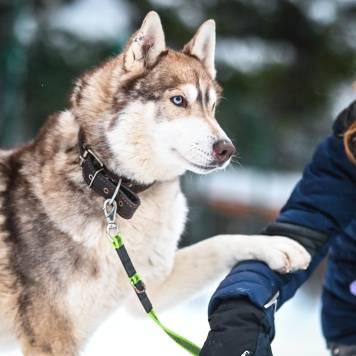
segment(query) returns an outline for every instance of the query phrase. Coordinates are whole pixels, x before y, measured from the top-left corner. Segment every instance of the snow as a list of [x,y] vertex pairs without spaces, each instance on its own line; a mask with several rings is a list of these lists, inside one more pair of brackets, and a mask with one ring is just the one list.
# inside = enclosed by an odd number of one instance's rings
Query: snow
[[[123,355],[138,356],[144,354],[160,356],[160,355],[181,356],[189,354],[177,345],[148,317],[144,319],[137,319],[130,316],[123,310],[119,310],[110,317],[97,331],[90,341],[86,349],[80,356],[96,356],[100,355],[111,356]],[[296,296],[284,305],[276,314],[276,337],[272,344],[273,356],[310,356],[314,355],[323,356],[328,355],[321,332],[320,323],[320,298],[312,297],[302,288],[297,292]],[[209,329],[207,318],[207,305],[213,289],[206,293],[190,302],[158,315],[159,319],[166,327],[190,340],[200,346],[203,344]],[[1,352],[1,356],[21,356],[21,352],[5,353]]]
[[[178,356],[189,355],[177,345],[150,319],[145,320],[131,319],[125,312],[119,311],[95,334],[83,356],[96,356],[102,353],[108,356],[118,355],[119,346],[123,355],[142,355],[142,348],[148,354]],[[310,356],[314,355],[323,356],[328,355],[322,335],[319,320],[319,302],[315,299],[309,299],[309,295],[301,289],[294,298],[283,306],[276,314],[276,326],[277,334],[272,346],[274,356]],[[209,329],[206,313],[210,292],[192,302],[159,315],[161,322],[167,327],[201,346],[204,342]],[[128,319],[120,325],[119,319],[124,316]]]

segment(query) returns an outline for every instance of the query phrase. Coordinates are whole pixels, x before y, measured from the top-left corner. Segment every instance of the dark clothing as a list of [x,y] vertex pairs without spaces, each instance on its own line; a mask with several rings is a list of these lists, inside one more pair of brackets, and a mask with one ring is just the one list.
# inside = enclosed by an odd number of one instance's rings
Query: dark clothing
[[[268,332],[270,327],[266,316],[264,312],[253,304],[246,298],[230,299],[224,303],[220,303],[213,315],[209,318],[210,330],[208,337],[199,355],[200,356],[251,356],[255,355],[264,356],[272,356],[272,354]],[[235,343],[238,338],[239,342]]]
[[350,286],[356,278],[356,167],[346,156],[342,135],[352,122],[356,121],[356,103],[353,103],[339,115],[333,126],[333,134],[325,139],[317,148],[311,161],[306,167],[302,177],[275,221],[263,233],[269,235],[279,235],[291,237],[305,246],[312,256],[312,261],[307,270],[285,275],[274,272],[261,262],[255,261],[246,261],[237,265],[220,285],[212,297],[209,307],[209,315],[212,315],[222,300],[246,297],[265,312],[269,322],[269,335],[272,340],[274,336],[274,297],[277,309],[286,301],[292,297],[300,286],[305,282],[323,258],[329,253],[323,295],[322,324],[325,337],[328,341],[338,344],[356,344],[356,294]]

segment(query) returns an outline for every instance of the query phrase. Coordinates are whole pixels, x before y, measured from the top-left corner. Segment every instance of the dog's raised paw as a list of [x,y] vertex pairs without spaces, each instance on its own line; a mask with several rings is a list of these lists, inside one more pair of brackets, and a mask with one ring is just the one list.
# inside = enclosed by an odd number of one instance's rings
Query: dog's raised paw
[[311,257],[304,247],[297,242],[289,238],[280,236],[260,236],[262,240],[261,246],[263,250],[262,256],[256,256],[257,258],[262,260],[272,269],[282,273],[286,273],[293,272],[300,269],[305,270],[309,265]]

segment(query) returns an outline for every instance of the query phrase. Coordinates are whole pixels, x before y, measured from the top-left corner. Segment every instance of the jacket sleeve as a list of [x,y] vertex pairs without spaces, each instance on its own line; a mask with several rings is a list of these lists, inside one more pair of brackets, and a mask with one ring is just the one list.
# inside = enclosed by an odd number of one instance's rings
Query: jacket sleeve
[[307,270],[285,275],[279,274],[271,270],[263,262],[253,261],[246,261],[237,265],[221,283],[213,295],[209,305],[209,316],[213,313],[221,300],[247,297],[256,305],[264,309],[271,325],[270,338],[274,338],[274,311],[294,295],[297,290],[307,279],[325,256],[332,241],[343,229],[355,214],[356,206],[356,168],[349,160],[346,155],[342,138],[342,133],[350,122],[355,119],[356,105],[355,103],[340,114],[334,125],[334,134],[326,138],[317,148],[310,163],[306,166],[302,178],[294,189],[289,199],[274,222],[261,233],[268,235],[280,235],[292,238],[301,243],[312,254],[312,261]]

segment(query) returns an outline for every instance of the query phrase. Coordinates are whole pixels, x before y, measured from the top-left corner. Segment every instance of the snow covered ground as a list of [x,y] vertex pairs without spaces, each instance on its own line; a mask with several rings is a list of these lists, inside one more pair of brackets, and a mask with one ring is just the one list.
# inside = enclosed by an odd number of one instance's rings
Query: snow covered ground
[[[82,356],[98,356],[102,355],[109,356],[138,356],[143,354],[159,356],[183,356],[189,354],[178,346],[150,319],[136,319],[129,316],[123,311],[118,311],[108,320],[102,326],[92,338]],[[277,332],[276,337],[272,345],[274,356],[328,356],[321,333],[319,318],[319,298],[310,298],[309,294],[302,288],[295,297],[283,306],[276,314],[276,324]],[[187,338],[199,345],[203,345],[208,329],[206,310],[210,292],[184,305],[159,315],[160,320],[165,326]],[[1,356],[21,356],[21,352],[4,353],[0,352]]]
[[[103,355],[108,356],[127,355],[138,356],[144,352],[150,355],[163,356],[163,355],[178,356],[189,355],[178,346],[151,320],[132,319],[120,310],[104,324],[92,339],[82,356],[94,356]],[[321,332],[319,317],[320,306],[318,298],[311,298],[302,288],[296,296],[281,308],[276,315],[276,324],[277,332],[276,337],[272,345],[274,356],[310,356],[314,355],[323,356],[328,355]],[[161,322],[167,327],[201,346],[204,342],[209,329],[207,320],[206,311],[210,293],[209,292],[189,303],[159,315]],[[120,322],[120,318],[125,318],[125,322]]]

